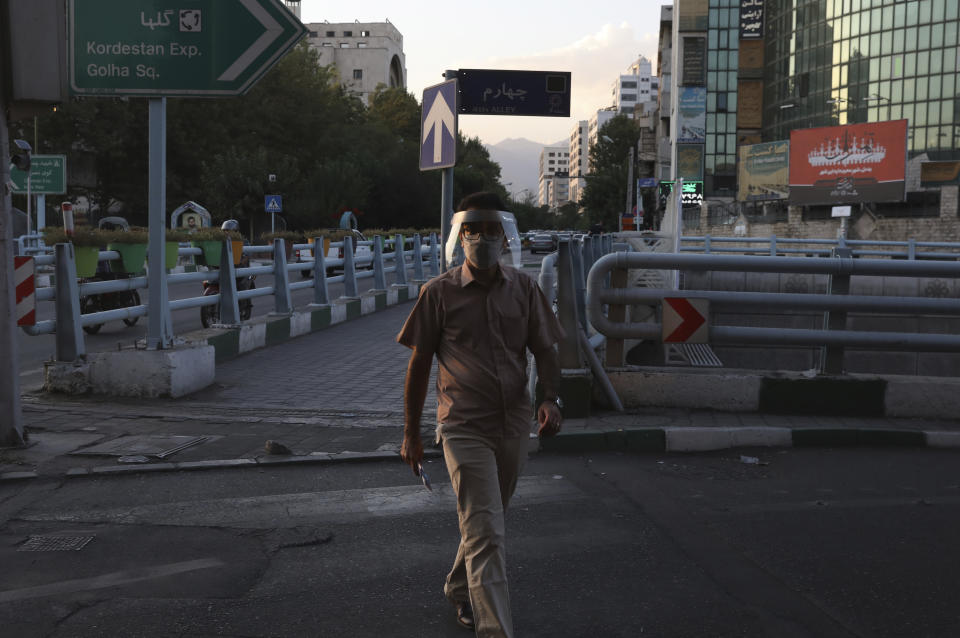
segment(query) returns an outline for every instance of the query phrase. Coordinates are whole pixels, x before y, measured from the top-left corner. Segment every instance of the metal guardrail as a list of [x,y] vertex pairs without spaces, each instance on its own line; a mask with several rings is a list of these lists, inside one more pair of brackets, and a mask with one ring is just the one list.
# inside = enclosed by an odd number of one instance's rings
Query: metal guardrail
[[902,241],[801,238],[785,238],[774,235],[766,237],[692,236],[682,235],[680,251],[686,253],[721,254],[744,254],[776,256],[783,255],[830,256],[835,249],[851,249],[853,257],[880,257],[898,259],[960,260],[960,243],[917,241],[913,239]]
[[[386,290],[386,274],[395,273],[396,284],[408,283],[407,269],[413,267],[413,280],[424,280],[426,269],[432,277],[440,272],[440,253],[438,238],[432,233],[425,243],[417,233],[411,238],[375,239],[359,243],[373,247],[372,254],[355,258],[352,239],[349,235],[341,242],[331,242],[330,247],[343,248],[343,258],[327,259],[322,249],[323,241],[293,245],[294,250],[313,249],[313,261],[287,263],[284,239],[276,239],[272,246],[243,246],[244,255],[270,255],[272,264],[238,268],[234,266],[231,241],[224,241],[220,269],[165,275],[166,285],[207,281],[221,281],[220,294],[200,296],[167,302],[166,312],[219,304],[221,324],[240,325],[239,300],[274,295],[276,313],[287,314],[293,312],[292,291],[312,288],[314,292],[313,304],[324,305],[330,304],[328,283],[344,283],[344,298],[359,298],[358,281],[373,278],[373,290]],[[81,314],[80,297],[148,288],[147,276],[78,283],[72,244],[56,244],[53,255],[47,254],[35,256],[36,265],[55,266],[55,286],[37,288],[36,301],[54,301],[56,319],[39,321],[36,325],[21,327],[29,335],[56,334],[56,360],[73,361],[86,354],[82,327],[112,321],[147,316],[150,308],[146,304],[85,314]],[[274,275],[273,285],[246,290],[237,290],[236,279],[252,275]],[[312,271],[312,278],[290,284],[289,273]],[[180,246],[178,256],[196,256],[202,254],[201,248]],[[118,260],[121,256],[115,251],[99,251],[98,261]],[[327,276],[327,268],[343,268],[343,275]],[[394,250],[385,253],[382,246],[393,246]],[[371,266],[369,270],[358,271],[357,266]]]
[[[845,294],[849,289],[849,277],[859,275],[960,278],[960,261],[856,259],[846,255],[827,258],[773,257],[635,253],[616,253],[602,257],[591,269],[587,278],[586,306],[591,325],[610,340],[635,339],[662,340],[662,324],[651,322],[625,322],[621,316],[613,320],[603,312],[604,305],[614,309],[636,304],[662,304],[664,297],[705,298],[715,307],[791,310],[819,310],[825,312],[823,330],[714,325],[709,327],[709,342],[713,344],[822,346],[827,348],[827,372],[841,372],[843,348],[853,347],[862,349],[945,352],[960,352],[960,335],[846,330],[846,315],[850,312],[916,313],[960,316],[960,299],[934,299],[919,297],[888,297]],[[648,268],[717,271],[823,274],[831,276],[830,294],[763,293],[607,287],[606,280],[628,270]]]

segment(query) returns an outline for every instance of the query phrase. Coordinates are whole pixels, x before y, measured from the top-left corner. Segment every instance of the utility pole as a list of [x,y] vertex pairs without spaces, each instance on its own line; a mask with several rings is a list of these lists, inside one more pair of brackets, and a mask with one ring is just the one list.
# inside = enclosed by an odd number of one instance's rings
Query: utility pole
[[[13,253],[12,204],[8,184],[10,180],[9,135],[6,119],[6,102],[0,92],[0,161],[0,236],[0,446],[23,445],[24,437],[20,399],[18,343],[17,338]],[[4,71],[0,65],[0,75]]]
[[[635,148],[631,145],[628,156],[627,165],[626,203],[625,208],[624,217],[632,217],[632,205],[633,183],[633,169],[635,153]],[[623,222],[621,221],[620,228],[622,232],[622,229]]]

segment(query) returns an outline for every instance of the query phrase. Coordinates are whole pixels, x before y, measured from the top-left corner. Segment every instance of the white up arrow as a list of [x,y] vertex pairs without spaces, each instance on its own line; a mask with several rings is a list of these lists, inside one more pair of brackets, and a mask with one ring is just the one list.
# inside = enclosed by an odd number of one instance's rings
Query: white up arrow
[[283,34],[284,30],[256,0],[239,0],[249,12],[263,25],[266,30],[235,62],[218,77],[219,81],[233,81],[245,70],[279,37]]
[[425,142],[431,130],[435,128],[433,143],[434,155],[433,162],[439,164],[442,160],[442,134],[444,125],[454,137],[455,119],[454,113],[443,98],[442,92],[438,91],[425,119],[421,143]]

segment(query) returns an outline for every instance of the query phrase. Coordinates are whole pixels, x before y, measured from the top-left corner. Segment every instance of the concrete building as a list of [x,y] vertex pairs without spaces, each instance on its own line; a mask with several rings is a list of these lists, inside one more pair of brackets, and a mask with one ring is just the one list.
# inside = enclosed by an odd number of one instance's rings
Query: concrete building
[[538,205],[547,205],[552,211],[569,201],[569,162],[570,156],[569,145],[558,145],[554,146],[545,146],[540,154],[539,165],[539,188]]
[[630,65],[624,74],[621,74],[613,84],[612,91],[613,104],[616,112],[632,117],[637,104],[647,102],[656,102],[659,86],[659,81],[651,75],[652,65],[645,57],[641,56]]
[[403,52],[403,37],[394,25],[388,21],[377,23],[312,23],[305,25],[309,30],[308,42],[319,54],[319,63],[324,66],[331,65],[337,69],[341,82],[347,90],[359,97],[367,104],[376,87],[382,84],[390,88],[406,88],[406,77],[405,56]]
[[301,19],[301,0],[283,0],[283,4],[299,19]]
[[661,6],[661,12],[658,45],[657,73],[660,83],[660,90],[658,94],[658,120],[656,130],[657,145],[655,175],[660,180],[669,180],[671,176],[672,147],[670,127],[671,115],[673,109],[672,96],[672,47],[673,35],[672,31],[673,13],[673,6]]
[[588,140],[589,129],[587,120],[580,120],[572,130],[569,142],[569,201],[578,202],[582,199],[582,193],[587,181],[585,177],[589,172]]

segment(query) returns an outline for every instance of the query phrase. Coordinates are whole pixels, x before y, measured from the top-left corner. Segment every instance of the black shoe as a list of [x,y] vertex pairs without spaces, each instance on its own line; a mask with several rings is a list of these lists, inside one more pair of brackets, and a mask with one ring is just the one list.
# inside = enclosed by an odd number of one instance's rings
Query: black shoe
[[460,626],[472,631],[474,630],[474,618],[471,605],[468,601],[456,603],[457,621]]

